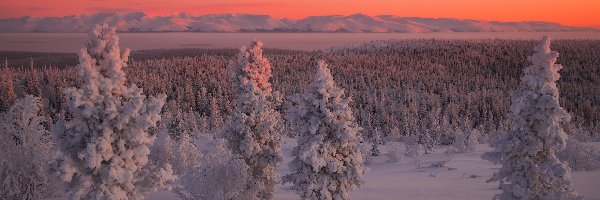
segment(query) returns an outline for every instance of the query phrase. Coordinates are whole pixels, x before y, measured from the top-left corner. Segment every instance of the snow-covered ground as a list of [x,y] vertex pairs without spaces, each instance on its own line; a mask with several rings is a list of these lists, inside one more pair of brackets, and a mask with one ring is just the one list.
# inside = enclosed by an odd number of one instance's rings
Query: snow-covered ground
[[[481,159],[482,153],[491,150],[486,144],[480,144],[475,153],[464,153],[454,154],[452,159],[448,162],[444,168],[428,168],[430,163],[448,158],[444,153],[448,147],[444,146],[439,147],[433,154],[422,154],[422,168],[418,169],[415,159],[404,156],[400,162],[389,162],[386,155],[389,145],[381,145],[382,155],[374,158],[374,162],[368,166],[370,170],[365,176],[365,182],[362,187],[352,192],[352,198],[357,200],[370,199],[376,199],[380,200],[393,199],[429,200],[436,199],[453,200],[470,200],[492,199],[493,195],[499,192],[497,183],[485,183],[499,166],[494,166],[491,162]],[[573,175],[575,189],[580,193],[591,199],[600,199],[600,191],[598,187],[600,183],[600,171],[582,172],[577,170]],[[284,163],[280,165],[277,171],[281,176],[289,172],[287,164],[291,159],[290,155],[292,148],[297,144],[295,139],[286,138],[282,148],[286,157]],[[301,199],[289,188],[290,184],[278,186],[275,198],[279,200]],[[162,200],[177,199],[174,194],[168,191],[160,191],[150,195],[148,199],[153,200]],[[204,138],[207,140],[198,141],[202,150],[209,150],[204,146],[210,144],[210,138]],[[593,145],[600,146],[600,143]]]

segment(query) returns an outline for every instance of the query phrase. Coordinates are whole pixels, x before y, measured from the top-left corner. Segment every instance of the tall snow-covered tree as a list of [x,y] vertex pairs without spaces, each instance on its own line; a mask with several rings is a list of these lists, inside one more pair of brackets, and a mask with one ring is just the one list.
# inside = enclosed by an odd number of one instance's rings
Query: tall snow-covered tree
[[53,151],[53,144],[47,130],[43,125],[46,119],[41,114],[41,99],[27,94],[24,98],[18,99],[15,102],[5,113],[0,113],[0,199],[20,199],[27,200],[42,199],[52,197],[57,194],[56,189],[50,180],[47,166]]
[[227,145],[235,155],[241,156],[249,167],[248,172],[249,180],[246,186],[243,198],[272,199],[278,177],[275,171],[276,167],[283,159],[281,148],[282,132],[283,126],[280,115],[276,108],[281,105],[281,95],[272,89],[270,79],[272,75],[270,63],[262,54],[262,42],[254,41],[247,47],[242,47],[235,61],[230,62],[229,67],[231,71],[230,76],[234,90],[238,95],[236,107],[231,120],[224,130],[224,137],[227,141]]
[[441,113],[441,108],[437,107],[434,107],[428,115],[429,115],[429,120],[427,121],[429,128],[425,131],[427,131],[427,135],[425,144],[424,144],[426,152],[427,153],[434,151],[437,146],[440,142],[440,135],[441,129],[439,120],[439,116]]
[[319,61],[314,81],[304,95],[293,97],[294,106],[288,112],[288,118],[299,127],[299,134],[298,145],[292,151],[293,160],[288,164],[292,173],[283,177],[283,181],[293,184],[292,188],[304,199],[350,199],[350,191],[360,186],[363,182],[362,176],[367,171],[363,163],[363,157],[358,144],[360,140],[359,133],[362,129],[357,123],[349,106],[351,99],[345,95],[344,90],[336,86],[327,64],[323,61]]
[[89,33],[86,46],[78,51],[79,63],[76,68],[78,74],[83,82],[79,88],[66,88],[64,92],[68,98],[67,103],[70,111],[73,115],[72,119],[59,121],[53,126],[52,130],[56,143],[62,154],[57,161],[56,172],[60,179],[65,182],[71,199],[143,199],[146,193],[162,188],[166,188],[174,178],[170,165],[162,166],[147,165],[150,149],[156,137],[148,133],[148,129],[154,128],[161,117],[160,112],[166,98],[164,94],[148,98],[142,94],[142,90],[134,85],[128,87],[124,70],[130,50],[126,49],[121,55],[119,44],[119,39],[114,29],[104,24],[94,26]]
[[555,154],[565,148],[567,136],[564,131],[562,125],[569,122],[570,116],[559,104],[559,91],[555,82],[561,77],[558,71],[563,67],[559,64],[555,64],[559,53],[550,50],[550,37],[545,37],[535,48],[535,53],[527,59],[534,64],[524,69],[520,88],[513,92],[511,96],[512,103],[508,118],[512,126],[510,131],[503,135],[492,145],[494,151],[483,154],[483,158],[502,165],[499,172],[495,173],[489,181],[501,181],[502,193],[497,196],[501,199],[571,199],[576,197],[571,180],[571,169],[557,158]]

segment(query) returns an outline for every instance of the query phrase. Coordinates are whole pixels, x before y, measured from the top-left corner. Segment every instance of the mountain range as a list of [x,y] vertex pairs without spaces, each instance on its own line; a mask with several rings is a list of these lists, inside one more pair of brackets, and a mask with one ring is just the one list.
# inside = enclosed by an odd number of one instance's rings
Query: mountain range
[[107,23],[117,28],[121,32],[371,32],[382,33],[389,32],[412,33],[435,32],[553,32],[576,31],[598,31],[598,27],[581,27],[567,26],[556,23],[531,21],[525,22],[507,22],[446,18],[433,18],[403,17],[388,15],[370,16],[362,14],[345,15],[313,16],[295,20],[274,18],[268,15],[238,14],[219,14],[197,15],[182,13],[176,15],[160,16],[151,16],[141,12],[133,12],[125,13],[113,12],[66,16],[62,17],[39,17],[27,16],[16,18],[0,19],[0,32],[86,32],[92,25],[100,23]]

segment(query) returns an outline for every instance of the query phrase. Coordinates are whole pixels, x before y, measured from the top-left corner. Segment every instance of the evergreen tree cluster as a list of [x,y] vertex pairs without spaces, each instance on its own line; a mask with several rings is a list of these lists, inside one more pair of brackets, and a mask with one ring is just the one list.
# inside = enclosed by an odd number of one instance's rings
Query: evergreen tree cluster
[[[561,78],[562,65],[556,63],[559,53],[550,49],[550,39],[546,37],[536,45],[528,61],[532,63],[519,74],[522,54],[529,51],[514,50],[531,42],[494,40],[444,41],[427,40],[372,42],[356,47],[309,52],[274,50],[269,54],[263,54],[263,42],[254,41],[240,49],[233,59],[220,50],[191,57],[154,58],[129,61],[130,49],[121,50],[115,29],[103,24],[91,28],[85,46],[78,51],[79,62],[75,68],[45,66],[24,68],[4,66],[0,84],[0,175],[2,198],[33,199],[53,197],[59,189],[50,182],[62,183],[70,199],[142,199],[151,192],[174,187],[177,195],[183,199],[274,199],[275,185],[280,182],[276,169],[283,160],[282,139],[285,134],[299,138],[292,152],[290,171],[280,181],[294,184],[292,188],[304,199],[351,199],[350,191],[362,185],[368,157],[379,155],[378,145],[390,140],[404,138],[407,152],[421,164],[421,150],[428,154],[439,144],[451,144],[460,152],[473,152],[482,138],[492,138],[491,133],[506,132],[493,137],[492,150],[482,157],[502,166],[489,181],[499,181],[502,192],[496,196],[501,199],[581,199],[572,188],[569,165],[556,158],[557,153],[567,147],[567,127],[575,126],[593,133],[598,131],[598,84],[581,89],[581,84],[598,81],[598,75],[597,68],[589,68],[600,61],[579,56],[593,56],[599,53],[589,49],[598,41],[561,41],[564,49],[581,51],[575,57],[564,56],[574,67]],[[213,134],[216,141],[213,151],[205,155],[196,146],[200,134]],[[401,150],[398,145],[390,160],[399,161]],[[366,151],[364,142],[369,142],[373,145]]]
[[[354,101],[349,104],[366,137],[370,138],[377,130],[384,136],[413,135],[427,130],[431,136],[450,144],[457,129],[468,133],[472,129],[478,129],[486,139],[489,133],[509,130],[507,115],[510,105],[510,92],[518,87],[522,71],[529,63],[524,58],[533,53],[530,47],[535,45],[535,41],[523,40],[402,40],[372,42],[356,47],[314,51],[301,51],[266,49],[264,53],[273,67],[272,88],[285,96],[303,92],[311,82],[314,75],[308,66],[313,66],[316,60],[322,59],[330,63],[332,72],[338,79],[338,84],[346,89]],[[231,57],[236,55],[236,50],[226,49],[181,49],[177,50],[158,50],[133,52],[125,70],[128,83],[136,84],[148,96],[166,94],[168,103],[172,100],[175,105],[168,107],[186,118],[195,121],[198,127],[208,127],[210,135],[220,130],[226,120],[235,110],[236,95],[229,76],[228,64]],[[82,84],[72,63],[78,58],[62,56],[64,62],[36,53],[0,52],[0,57],[6,57],[8,65],[1,67],[3,72],[0,76],[0,111],[4,111],[18,98],[28,94],[41,97],[44,116],[53,122],[68,112],[65,93],[60,92],[65,88]],[[554,50],[563,53],[559,62],[569,67],[561,71],[562,77],[558,82],[560,89],[560,103],[572,116],[572,125],[593,136],[600,132],[600,86],[596,83],[600,82],[600,52],[596,50],[600,42],[593,40],[557,40],[552,43]],[[290,105],[284,102],[280,110],[287,110]],[[33,58],[33,68],[30,64],[28,55]],[[27,63],[22,66],[20,60],[26,58]]]

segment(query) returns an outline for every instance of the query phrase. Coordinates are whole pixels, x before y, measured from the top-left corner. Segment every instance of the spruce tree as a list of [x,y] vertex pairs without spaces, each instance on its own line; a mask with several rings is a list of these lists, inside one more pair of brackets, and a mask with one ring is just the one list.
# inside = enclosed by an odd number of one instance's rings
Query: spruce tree
[[125,73],[123,69],[127,64],[129,48],[121,54],[119,46],[119,39],[114,29],[104,24],[94,26],[89,33],[87,44],[78,52],[79,62],[76,69],[83,83],[77,88],[73,87],[65,89],[69,110],[73,115],[72,119],[59,121],[53,126],[52,131],[57,145],[63,155],[58,159],[55,171],[61,180],[65,182],[71,199],[143,199],[146,193],[162,188],[166,188],[174,178],[170,164],[163,167],[147,165],[150,148],[153,144],[156,137],[149,134],[148,129],[154,128],[161,117],[160,112],[166,98],[164,94],[148,98],[142,93],[142,89],[135,86],[127,86]]
[[294,106],[289,110],[288,118],[298,126],[299,134],[298,145],[292,151],[293,160],[288,164],[292,173],[283,177],[283,181],[293,184],[292,188],[304,199],[350,199],[350,191],[362,185],[363,181],[362,175],[367,171],[363,163],[363,156],[359,148],[360,137],[359,133],[362,129],[357,123],[349,106],[351,99],[345,95],[344,90],[336,86],[329,69],[324,61],[319,61],[314,81],[304,95],[293,98]]
[[249,167],[247,171],[249,179],[244,192],[240,198],[272,199],[278,177],[275,171],[276,167],[284,159],[281,150],[282,130],[283,126],[280,115],[276,108],[281,105],[281,95],[272,89],[270,81],[272,74],[269,60],[263,57],[262,42],[254,41],[247,47],[242,47],[236,61],[232,61],[229,65],[231,71],[230,76],[234,90],[238,94],[236,108],[228,125],[224,129],[224,137],[233,154],[241,157]]
[[44,126],[46,119],[42,116],[41,99],[27,94],[24,98],[16,99],[15,103],[5,112],[0,112],[0,184],[0,199],[20,199],[27,200],[51,198],[57,195],[57,187],[51,181],[48,171],[48,162],[50,162],[53,149],[53,144],[47,130]]
[[493,177],[487,181],[500,181],[502,193],[497,196],[501,199],[571,199],[576,196],[571,180],[571,169],[554,155],[565,148],[567,136],[562,126],[570,121],[570,116],[559,104],[559,91],[555,82],[561,77],[558,71],[563,67],[559,64],[555,64],[559,53],[550,50],[550,37],[545,37],[535,48],[535,53],[527,59],[534,64],[524,69],[520,88],[512,93],[511,98],[512,103],[508,118],[512,126],[510,131],[503,135],[496,142],[490,145],[495,149],[484,154],[483,158],[502,165],[499,172],[494,173]]

